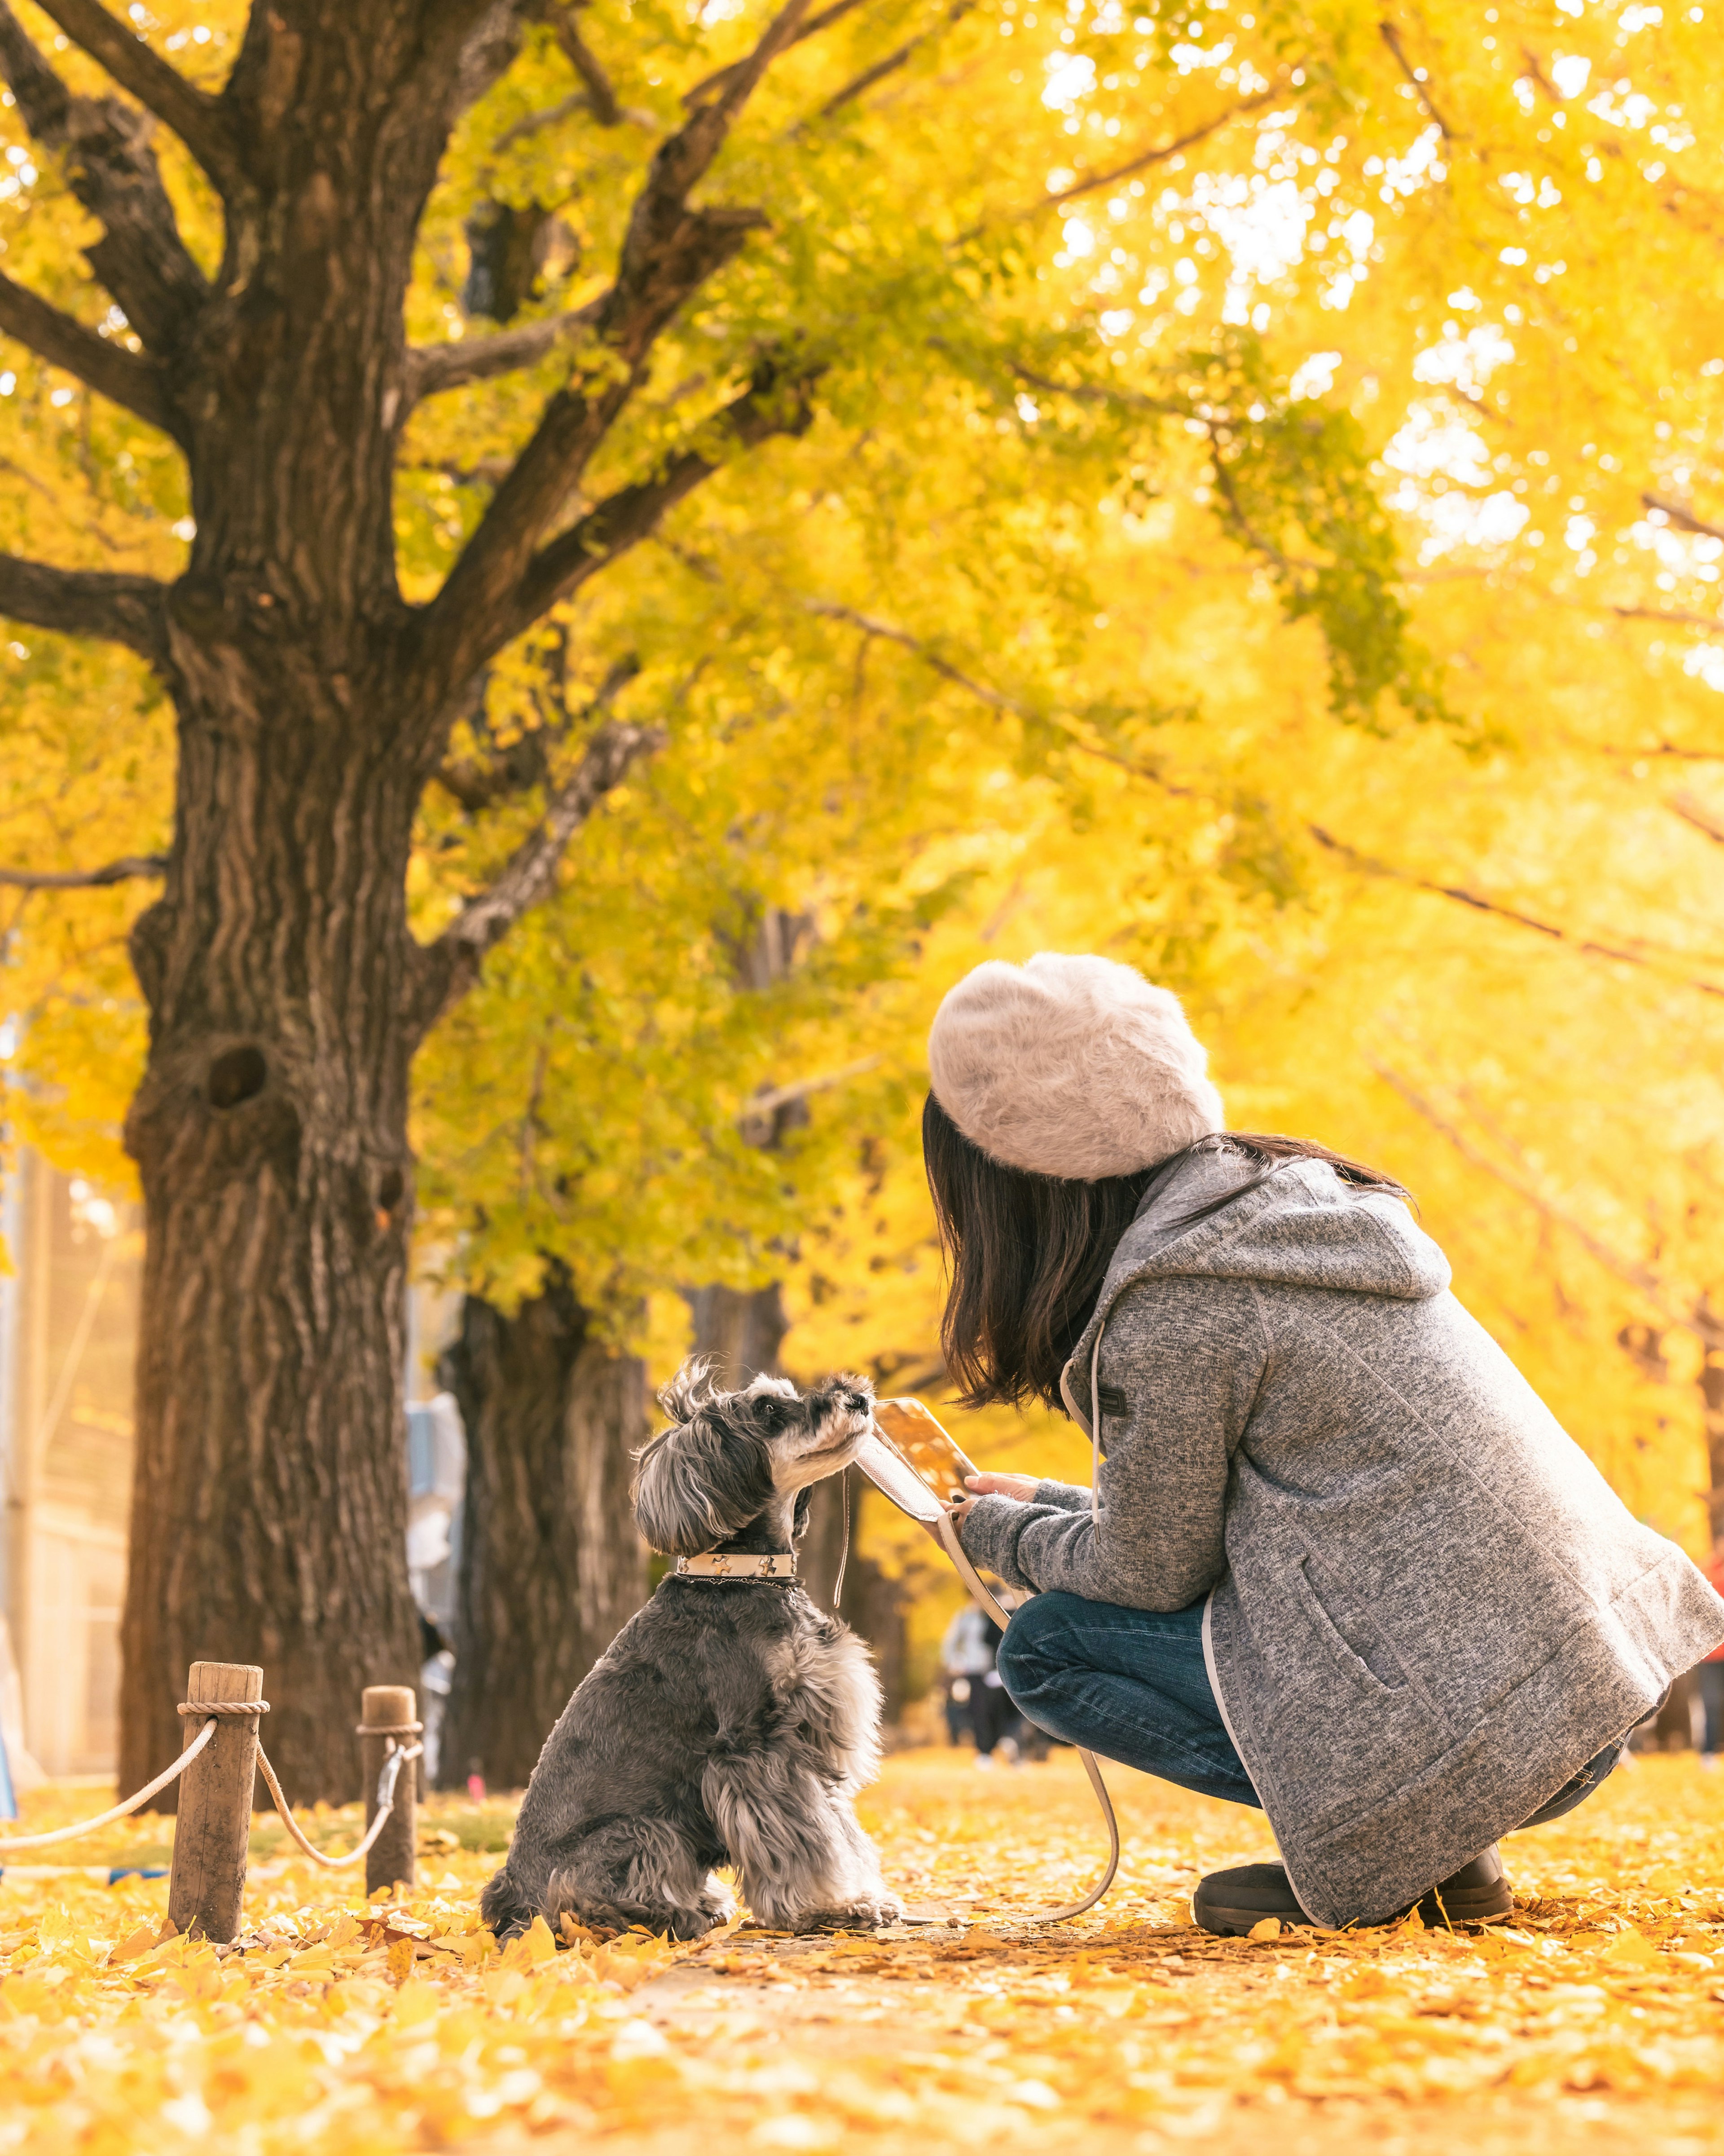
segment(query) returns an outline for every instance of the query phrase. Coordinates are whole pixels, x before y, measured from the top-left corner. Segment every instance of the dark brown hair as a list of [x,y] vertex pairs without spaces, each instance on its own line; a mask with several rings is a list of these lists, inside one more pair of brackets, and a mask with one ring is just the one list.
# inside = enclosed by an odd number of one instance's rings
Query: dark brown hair
[[[925,1163],[951,1279],[941,1333],[947,1368],[966,1407],[1039,1400],[1061,1409],[1060,1373],[1084,1332],[1116,1245],[1131,1223],[1150,1182],[1183,1153],[1131,1174],[1085,1182],[1034,1173],[998,1163],[963,1136],[931,1092],[925,1105],[922,1130]],[[1290,1162],[1311,1158],[1329,1163],[1343,1181],[1356,1188],[1408,1198],[1399,1182],[1313,1142],[1261,1133],[1229,1132],[1200,1140],[1183,1152],[1224,1146],[1257,1165],[1239,1184],[1168,1224],[1186,1228],[1219,1211]]]

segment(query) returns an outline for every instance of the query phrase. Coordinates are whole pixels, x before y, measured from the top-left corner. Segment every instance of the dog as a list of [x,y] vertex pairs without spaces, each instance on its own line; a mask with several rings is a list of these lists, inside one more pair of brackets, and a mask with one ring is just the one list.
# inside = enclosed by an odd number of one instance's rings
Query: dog
[[846,1467],[872,1423],[873,1394],[867,1380],[844,1375],[804,1394],[786,1380],[761,1376],[741,1391],[716,1390],[706,1363],[690,1362],[659,1397],[670,1424],[640,1451],[631,1497],[637,1524],[652,1548],[678,1558],[780,1556],[783,1578],[667,1576],[582,1681],[546,1741],[529,1783],[506,1862],[483,1892],[481,1915],[501,1940],[543,1916],[555,1933],[566,1913],[591,1929],[644,1928],[685,1941],[732,1920],[736,1907],[712,1867],[733,1865],[755,1921],[772,1930],[875,1927],[903,1914],[882,1881],[877,1852],[854,1816],[854,1794],[878,1771],[881,1692],[865,1647],[840,1620],[816,1606],[785,1563],[806,1528],[813,1484]]

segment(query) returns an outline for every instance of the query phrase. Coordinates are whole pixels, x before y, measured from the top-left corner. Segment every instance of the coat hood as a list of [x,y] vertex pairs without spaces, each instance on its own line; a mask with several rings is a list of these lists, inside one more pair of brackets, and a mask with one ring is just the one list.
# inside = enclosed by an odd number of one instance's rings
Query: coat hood
[[1180,1156],[1150,1185],[1134,1221],[1117,1245],[1094,1312],[1061,1379],[1067,1405],[1088,1429],[1089,1366],[1095,1335],[1124,1289],[1142,1279],[1208,1277],[1380,1296],[1402,1301],[1424,1301],[1448,1290],[1452,1271],[1439,1247],[1416,1224],[1402,1199],[1350,1189],[1325,1161],[1290,1161],[1230,1204],[1193,1224],[1181,1224],[1184,1215],[1251,1179],[1258,1163],[1229,1147],[1219,1147]]

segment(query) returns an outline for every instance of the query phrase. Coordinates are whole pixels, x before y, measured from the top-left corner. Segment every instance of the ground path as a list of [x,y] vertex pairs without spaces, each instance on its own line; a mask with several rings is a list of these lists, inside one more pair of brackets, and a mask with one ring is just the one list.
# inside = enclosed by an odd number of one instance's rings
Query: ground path
[[[876,1936],[793,1940],[742,1929],[689,1952],[641,1938],[554,1951],[547,1933],[499,1956],[475,1922],[475,1892],[507,1835],[508,1809],[436,1799],[424,1816],[421,1887],[407,1905],[369,1904],[282,1851],[279,1830],[259,1820],[245,1933],[237,1951],[162,1936],[162,1882],[0,1878],[0,2152],[164,2156],[213,2148],[248,2156],[385,2156],[401,2148],[655,2156],[829,2149],[885,2156],[988,2147],[1151,2152],[1198,2143],[1230,2156],[1468,2150],[1470,2156],[1634,2149],[1636,2156],[1724,2145],[1724,1782],[1686,1757],[1642,1763],[1568,1820],[1510,1845],[1516,1922],[1476,1943],[1418,1931],[1217,1943],[1189,1928],[1188,1894],[1201,1871],[1270,1853],[1261,1818],[1111,1769],[1126,1845],[1120,1882],[1099,1911],[1072,1925],[1034,1928],[1027,1913],[1072,1897],[1100,1864],[1104,1835],[1075,1759],[984,1774],[958,1753],[898,1755],[863,1807],[895,1887],[947,1918]],[[160,1820],[113,1829],[71,1861],[134,1862],[166,1854]],[[33,1825],[94,1810],[98,1792],[37,1792]],[[320,1815],[314,1830],[331,1844],[354,1832],[357,1813]]]

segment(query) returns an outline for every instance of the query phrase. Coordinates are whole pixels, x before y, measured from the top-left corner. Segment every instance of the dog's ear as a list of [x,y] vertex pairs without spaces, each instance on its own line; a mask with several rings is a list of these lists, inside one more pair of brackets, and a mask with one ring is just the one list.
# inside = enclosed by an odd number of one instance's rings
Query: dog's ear
[[716,1389],[712,1383],[713,1359],[706,1356],[690,1357],[657,1395],[658,1404],[670,1424],[680,1425],[692,1421],[699,1410],[713,1399]]
[[793,1510],[792,1532],[793,1545],[799,1544],[807,1532],[812,1507],[812,1485],[803,1486],[797,1493]]
[[728,1429],[704,1408],[697,1408],[690,1419],[662,1432],[642,1450],[631,1492],[631,1503],[639,1530],[652,1549],[670,1555],[696,1555],[734,1535],[765,1510],[773,1496],[770,1454],[757,1437]]

